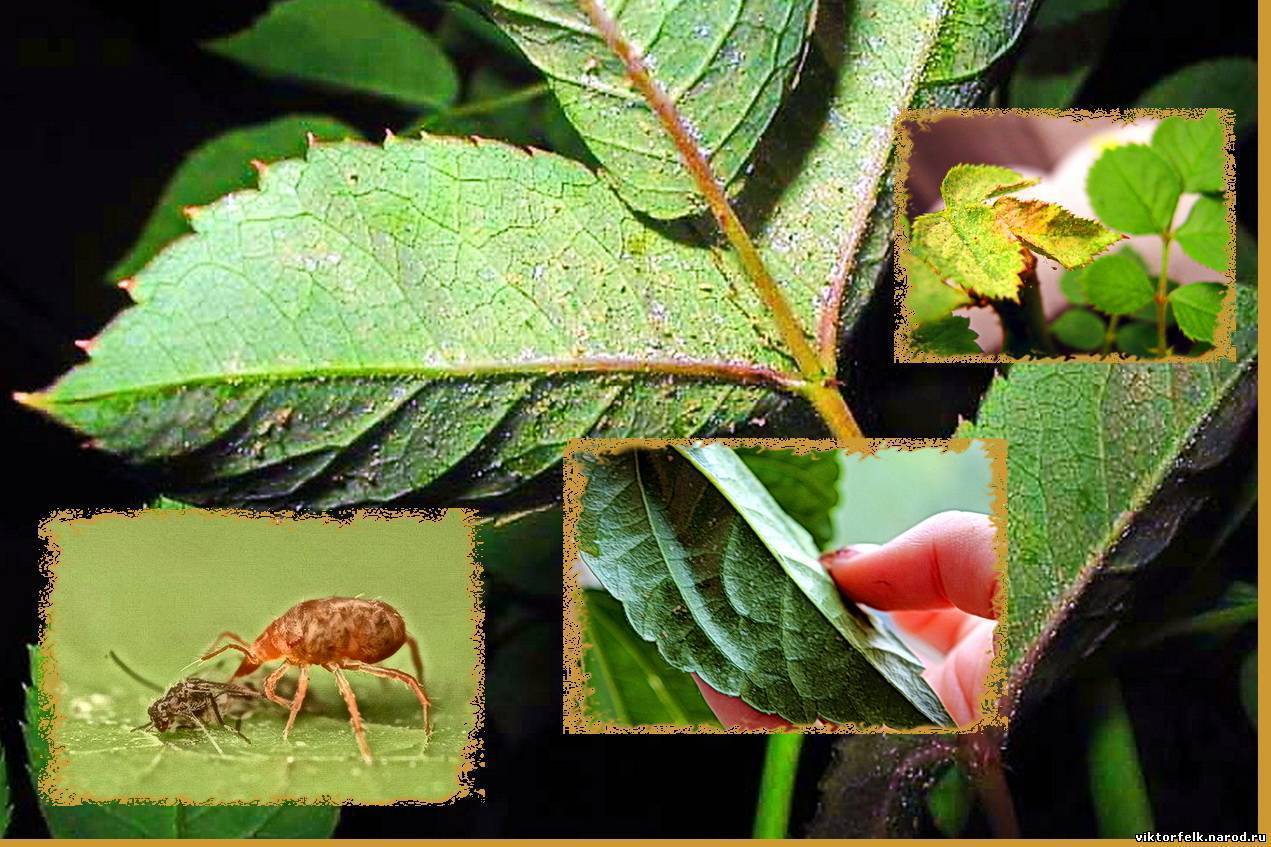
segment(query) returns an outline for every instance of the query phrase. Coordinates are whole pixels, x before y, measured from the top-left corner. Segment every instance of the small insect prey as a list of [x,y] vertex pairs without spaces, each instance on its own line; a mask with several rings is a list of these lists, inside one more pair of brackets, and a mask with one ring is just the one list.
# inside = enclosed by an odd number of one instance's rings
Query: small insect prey
[[[205,662],[229,649],[242,653],[246,656],[232,678],[240,678],[253,672],[266,662],[282,658],[283,663],[267,677],[264,684],[264,697],[290,710],[283,738],[288,737],[307,692],[310,667],[316,664],[332,672],[347,706],[355,738],[363,760],[369,764],[372,760],[357,702],[343,671],[353,670],[403,682],[411,689],[421,705],[425,734],[430,732],[428,713],[430,703],[422,683],[422,663],[416,640],[407,633],[403,619],[396,609],[382,601],[357,598],[332,597],[301,602],[289,609],[269,624],[251,645],[233,632],[222,632],[215,641],[229,640],[200,658]],[[416,674],[375,665],[396,653],[404,644],[409,646]],[[301,669],[295,694],[290,701],[278,695],[276,686],[292,665]]]
[[[239,684],[188,677],[174,684],[166,690],[133,671],[112,651],[108,656],[130,677],[147,687],[162,694],[147,709],[149,721],[133,730],[153,730],[159,734],[173,729],[196,728],[204,732],[218,752],[223,752],[208,732],[207,725],[213,723],[237,735],[246,742],[251,742],[241,731],[241,720],[243,715],[265,698],[260,692]],[[231,727],[225,720],[226,715],[238,718],[238,725]]]

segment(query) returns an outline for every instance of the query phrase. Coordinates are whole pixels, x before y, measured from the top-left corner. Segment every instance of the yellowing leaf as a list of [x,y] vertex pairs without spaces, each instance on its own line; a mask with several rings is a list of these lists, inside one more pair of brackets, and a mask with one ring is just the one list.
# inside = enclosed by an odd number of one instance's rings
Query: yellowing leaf
[[1021,273],[1026,266],[1021,244],[987,206],[966,205],[951,207],[939,212],[918,217],[913,224],[912,248],[915,254],[929,262],[941,274],[970,292],[992,298],[1017,300]]
[[1003,196],[992,206],[998,216],[1018,238],[1035,251],[1057,261],[1068,269],[1087,264],[1096,256],[1124,237],[1095,221],[1074,215],[1059,205],[1037,200],[1021,200]]
[[940,191],[946,206],[976,203],[1037,184],[1038,180],[1028,178],[1011,169],[999,166],[978,164],[958,164],[949,170],[942,181]]

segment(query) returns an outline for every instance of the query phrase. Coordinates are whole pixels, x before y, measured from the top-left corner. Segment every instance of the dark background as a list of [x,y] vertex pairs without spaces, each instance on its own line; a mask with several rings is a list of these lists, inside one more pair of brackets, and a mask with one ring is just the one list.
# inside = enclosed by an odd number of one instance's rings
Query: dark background
[[[9,116],[2,140],[8,197],[0,294],[0,419],[10,450],[8,506],[0,511],[0,559],[9,572],[0,593],[5,648],[0,654],[0,727],[16,809],[10,836],[45,835],[23,767],[20,728],[26,645],[37,638],[38,522],[53,509],[136,506],[156,494],[145,480],[102,453],[81,449],[75,436],[6,400],[10,391],[39,389],[81,358],[71,341],[92,336],[126,300],[103,276],[131,245],[171,172],[186,153],[215,133],[293,111],[332,113],[376,138],[386,122],[399,126],[412,116],[388,105],[264,79],[198,49],[199,41],[240,30],[264,10],[265,2],[135,4],[44,0],[10,7],[1,74]],[[743,836],[749,834],[763,740],[743,737],[559,737],[559,602],[550,596],[528,601],[495,590],[489,599],[492,689],[487,765],[480,779],[489,796],[439,808],[347,809],[336,834],[352,836]],[[1178,669],[1129,685],[1132,702],[1171,700],[1174,731],[1149,740],[1173,781],[1151,787],[1177,811],[1212,800],[1210,819],[1251,822],[1255,769],[1252,733],[1231,729],[1232,711],[1198,680],[1177,678]],[[1078,106],[1125,105],[1166,72],[1204,57],[1255,55],[1256,3],[1211,1],[1201,12],[1188,4],[1137,0],[1125,4],[1104,59],[1083,90]],[[991,371],[986,368],[891,365],[891,315],[876,307],[859,331],[860,349],[876,351],[855,366],[857,393],[875,398],[860,415],[868,433],[880,435],[941,435],[950,432],[958,414],[969,415]],[[1089,802],[1056,803],[1052,793],[1069,778],[1084,784],[1079,749],[1062,730],[1025,734],[1023,745],[1040,774],[1017,773],[1024,807],[1051,806],[1037,833],[1091,831]],[[815,808],[815,780],[828,758],[828,740],[809,740],[795,822],[806,820]],[[1251,222],[1250,207],[1255,138],[1240,156],[1241,219]],[[1215,756],[1248,793],[1204,772],[1196,794],[1183,789]],[[1062,724],[1076,694],[1059,694],[1048,709],[1046,725]],[[1254,579],[1253,533],[1237,536],[1249,577]],[[429,6],[421,0],[406,12],[427,23]]]

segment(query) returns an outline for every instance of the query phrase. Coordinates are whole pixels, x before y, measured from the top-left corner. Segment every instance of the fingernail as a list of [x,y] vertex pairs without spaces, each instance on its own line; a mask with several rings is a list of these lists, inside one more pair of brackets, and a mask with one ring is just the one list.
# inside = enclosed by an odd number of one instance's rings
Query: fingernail
[[822,554],[820,558],[823,565],[828,568],[842,564],[861,554],[877,548],[880,545],[870,544],[855,544]]

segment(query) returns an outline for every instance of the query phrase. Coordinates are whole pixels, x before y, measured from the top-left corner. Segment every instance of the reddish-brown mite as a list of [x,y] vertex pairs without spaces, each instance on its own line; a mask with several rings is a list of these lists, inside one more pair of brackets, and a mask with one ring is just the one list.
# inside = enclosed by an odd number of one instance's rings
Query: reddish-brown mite
[[[402,616],[387,602],[357,598],[331,597],[304,601],[293,606],[268,625],[259,637],[251,644],[232,632],[222,632],[214,643],[229,639],[227,643],[213,649],[201,657],[204,662],[230,649],[246,655],[232,678],[247,676],[265,663],[278,659],[284,662],[265,679],[264,694],[268,699],[290,710],[283,737],[289,735],[307,692],[310,665],[325,667],[333,674],[348,708],[355,737],[363,759],[368,763],[372,761],[356,699],[343,671],[355,670],[406,683],[421,703],[425,733],[429,731],[428,713],[429,701],[422,684],[422,664],[416,640],[408,634]],[[416,674],[374,665],[396,653],[405,644],[409,645]],[[301,668],[295,696],[289,701],[275,693],[277,684],[292,665]]]

